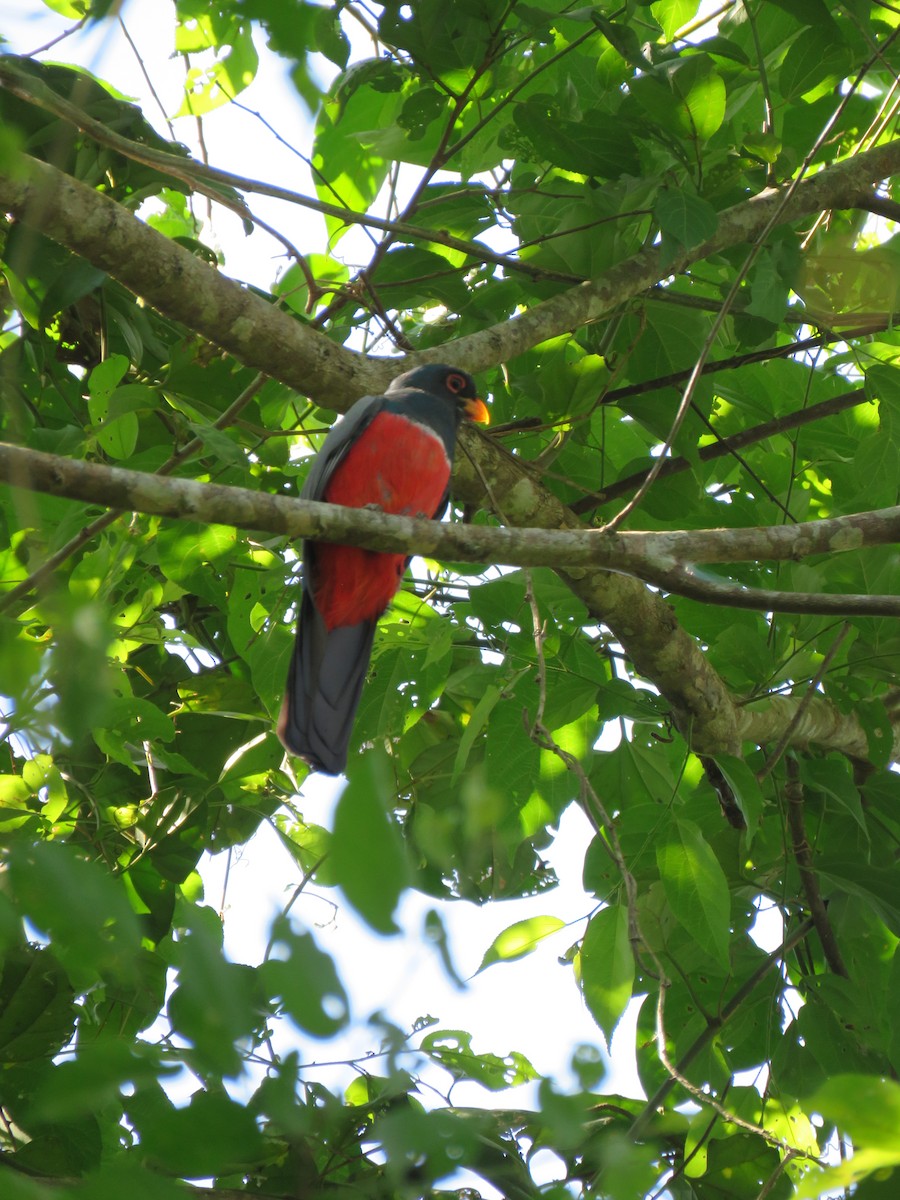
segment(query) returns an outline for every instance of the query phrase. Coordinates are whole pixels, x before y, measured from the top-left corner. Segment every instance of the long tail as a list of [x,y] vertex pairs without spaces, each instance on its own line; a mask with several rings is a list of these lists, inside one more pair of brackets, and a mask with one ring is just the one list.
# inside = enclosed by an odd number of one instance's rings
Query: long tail
[[344,772],[356,711],[367,672],[375,630],[375,622],[368,621],[355,625],[328,630],[308,594],[304,590],[295,644],[289,670],[285,697],[277,725],[278,736],[289,751],[305,759],[313,769],[334,775]]

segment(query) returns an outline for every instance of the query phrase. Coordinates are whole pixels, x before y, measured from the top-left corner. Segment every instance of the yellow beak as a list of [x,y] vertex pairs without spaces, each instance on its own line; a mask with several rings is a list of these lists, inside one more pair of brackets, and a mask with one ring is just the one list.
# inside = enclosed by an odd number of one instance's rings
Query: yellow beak
[[467,400],[464,409],[466,418],[475,422],[486,425],[490,423],[490,413],[484,401],[476,397],[477,398]]

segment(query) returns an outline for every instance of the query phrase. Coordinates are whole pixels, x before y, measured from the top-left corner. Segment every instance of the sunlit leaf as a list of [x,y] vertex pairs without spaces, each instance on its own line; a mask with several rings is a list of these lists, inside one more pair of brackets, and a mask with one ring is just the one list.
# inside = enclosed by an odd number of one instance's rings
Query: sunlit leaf
[[630,938],[629,918],[625,905],[610,905],[597,912],[589,921],[581,946],[579,958],[581,987],[587,1007],[609,1044],[615,1029],[632,995],[635,967]]
[[535,950],[542,939],[564,927],[564,923],[561,919],[551,916],[535,916],[515,923],[498,934],[486,951],[476,974],[498,962],[517,960],[530,954]]
[[360,756],[348,772],[349,782],[342,794],[335,813],[331,852],[334,878],[356,911],[377,931],[383,933],[398,932],[393,915],[398,901],[409,880],[409,867],[399,834],[389,815],[392,793],[387,761],[383,753],[373,749]]
[[656,859],[668,901],[677,920],[721,966],[727,966],[730,958],[730,900],[728,884],[721,865],[698,827],[691,822],[679,821],[669,830],[667,840],[656,847]]
[[460,1079],[470,1079],[495,1092],[537,1079],[537,1073],[525,1057],[515,1052],[511,1052],[502,1057],[492,1054],[476,1054],[471,1047],[471,1035],[463,1031],[453,1030],[443,1030],[429,1033],[422,1040],[421,1049],[432,1059]]

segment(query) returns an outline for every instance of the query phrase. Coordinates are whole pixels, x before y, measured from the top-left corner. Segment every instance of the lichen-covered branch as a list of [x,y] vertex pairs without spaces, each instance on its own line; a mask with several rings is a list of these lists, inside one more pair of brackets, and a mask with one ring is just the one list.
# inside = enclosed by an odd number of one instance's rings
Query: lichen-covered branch
[[[22,154],[13,170],[0,175],[0,206],[109,273],[135,293],[242,359],[339,412],[361,395],[380,391],[397,371],[400,363],[366,358],[338,345],[262,300],[147,226],[117,203],[46,164]],[[715,234],[703,244],[681,253],[663,269],[658,248],[649,248],[615,265],[595,280],[574,286],[500,324],[457,339],[451,349],[455,362],[474,372],[510,359],[543,341],[603,317],[665,277],[726,248],[753,242],[777,214],[783,224],[814,212],[858,206],[874,184],[900,170],[900,138],[825,169],[788,189],[769,189],[721,213]],[[416,354],[403,362],[434,361],[451,354],[449,346]]]
[[398,371],[398,364],[367,358],[341,346],[228,277],[144,223],[120,204],[47,164],[23,155],[18,158],[16,174],[0,175],[0,208],[91,262],[166,315],[181,322],[251,366],[256,367],[329,408],[344,409],[362,394],[381,391]]
[[[652,582],[689,573],[685,568],[696,560],[726,562],[796,559],[812,555],[900,541],[900,507],[789,526],[684,531],[607,533],[580,529],[519,528],[450,524],[269,494],[237,487],[215,485],[71,459],[0,442],[0,479],[13,485],[111,508],[234,526],[301,538],[357,545],[374,550],[474,562],[490,562],[503,565],[602,569],[631,575]],[[759,594],[759,607],[792,594],[748,588],[719,579],[706,582],[697,574],[686,593],[747,608],[746,597]],[[802,611],[833,611],[842,599],[855,607],[868,603],[872,615],[900,615],[900,597],[809,595],[805,601],[793,597]]]
[[[802,749],[812,745],[826,747],[862,761],[868,761],[871,755],[868,736],[865,728],[855,713],[844,713],[837,709],[824,697],[816,696],[804,704],[805,690],[793,696],[769,696],[740,709],[737,720],[737,730],[741,739],[761,744],[777,741],[788,726],[792,726],[791,744]],[[900,756],[900,710],[890,708],[888,715],[892,731],[892,746],[878,757],[896,761]],[[876,728],[871,736],[878,738],[885,736]]]
[[[654,576],[675,554],[692,555],[697,546],[723,560],[764,557],[767,546],[779,557],[790,557],[791,533],[798,553],[819,553],[840,538],[848,545],[874,544],[897,537],[900,508],[788,528],[608,534],[557,528],[571,523],[564,506],[538,483],[499,491],[514,517],[532,522],[538,527],[509,529],[451,525],[288,498],[255,491],[163,477],[55,456],[0,443],[0,478],[10,484],[109,507],[306,538],[351,542],[371,548],[471,561],[491,561],[522,565],[551,565],[622,644],[637,668],[671,702],[678,727],[697,753],[739,752],[741,741],[773,741],[794,719],[796,740],[830,746],[861,758],[867,757],[867,744],[861,723],[840,713],[824,700],[815,704],[813,716],[796,721],[796,705],[782,697],[771,698],[761,716],[739,707],[694,640],[678,624],[666,600],[634,576]],[[505,480],[496,474],[481,477],[489,492],[503,488]],[[767,723],[765,712],[778,711],[781,719]],[[739,597],[743,589],[732,584],[731,595]]]

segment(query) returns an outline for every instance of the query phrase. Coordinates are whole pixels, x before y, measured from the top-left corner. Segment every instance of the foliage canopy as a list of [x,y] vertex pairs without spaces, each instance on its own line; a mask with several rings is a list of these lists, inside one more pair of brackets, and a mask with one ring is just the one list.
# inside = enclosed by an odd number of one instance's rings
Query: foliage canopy
[[[123,1196],[168,1200],[205,1190],[218,1196],[425,1196],[471,1184],[504,1197],[814,1197],[853,1183],[861,1200],[890,1194],[900,1155],[898,777],[900,340],[896,332],[899,9],[869,0],[731,0],[711,18],[692,0],[322,3],[299,0],[177,0],[165,18],[187,67],[181,117],[225,123],[258,70],[261,41],[288,67],[297,105],[312,112],[312,196],[239,175],[240,160],[203,164],[125,98],[78,66],[78,29],[115,21],[110,0],[46,0],[76,31],[32,57],[0,57],[0,471],[0,692],[8,698],[0,795],[0,1192],[17,1200]],[[377,931],[390,934],[402,890],[486,902],[553,889],[543,853],[567,805],[582,805],[597,832],[584,857],[585,922],[571,951],[576,985],[607,1041],[632,997],[642,997],[635,1050],[646,1102],[605,1094],[597,1064],[583,1060],[578,1093],[542,1079],[536,1109],[424,1107],[403,1048],[496,1092],[536,1077],[525,1058],[475,1053],[468,1032],[416,1029],[336,1096],[270,1043],[277,1017],[325,1040],[348,1022],[346,983],[295,913],[272,927],[273,954],[254,967],[229,961],[196,869],[203,854],[243,845],[263,821],[275,822],[303,880],[336,887]],[[297,536],[327,533],[429,552],[382,623],[356,727],[355,756],[331,831],[303,818],[302,766],[285,760],[273,730],[292,640]],[[421,360],[466,367],[493,401],[493,432],[464,431],[453,479],[459,529],[440,532],[354,514],[341,530],[292,501],[334,415]],[[284,202],[276,229],[287,263],[266,290],[234,282],[200,218],[207,202],[236,212],[252,232],[258,195]],[[549,917],[511,927],[486,950],[484,966],[532,953],[560,923]],[[750,934],[760,907],[781,915],[784,943],[767,955]],[[294,230],[294,208],[322,214],[328,238],[311,247]],[[559,1156],[566,1179],[540,1185],[529,1168],[537,1148]],[[198,1078],[190,1103],[175,1105],[164,1084],[184,1066]],[[578,560],[561,531],[595,530]],[[595,748],[610,722],[622,733],[614,749]],[[526,530],[511,551],[496,527]]]

